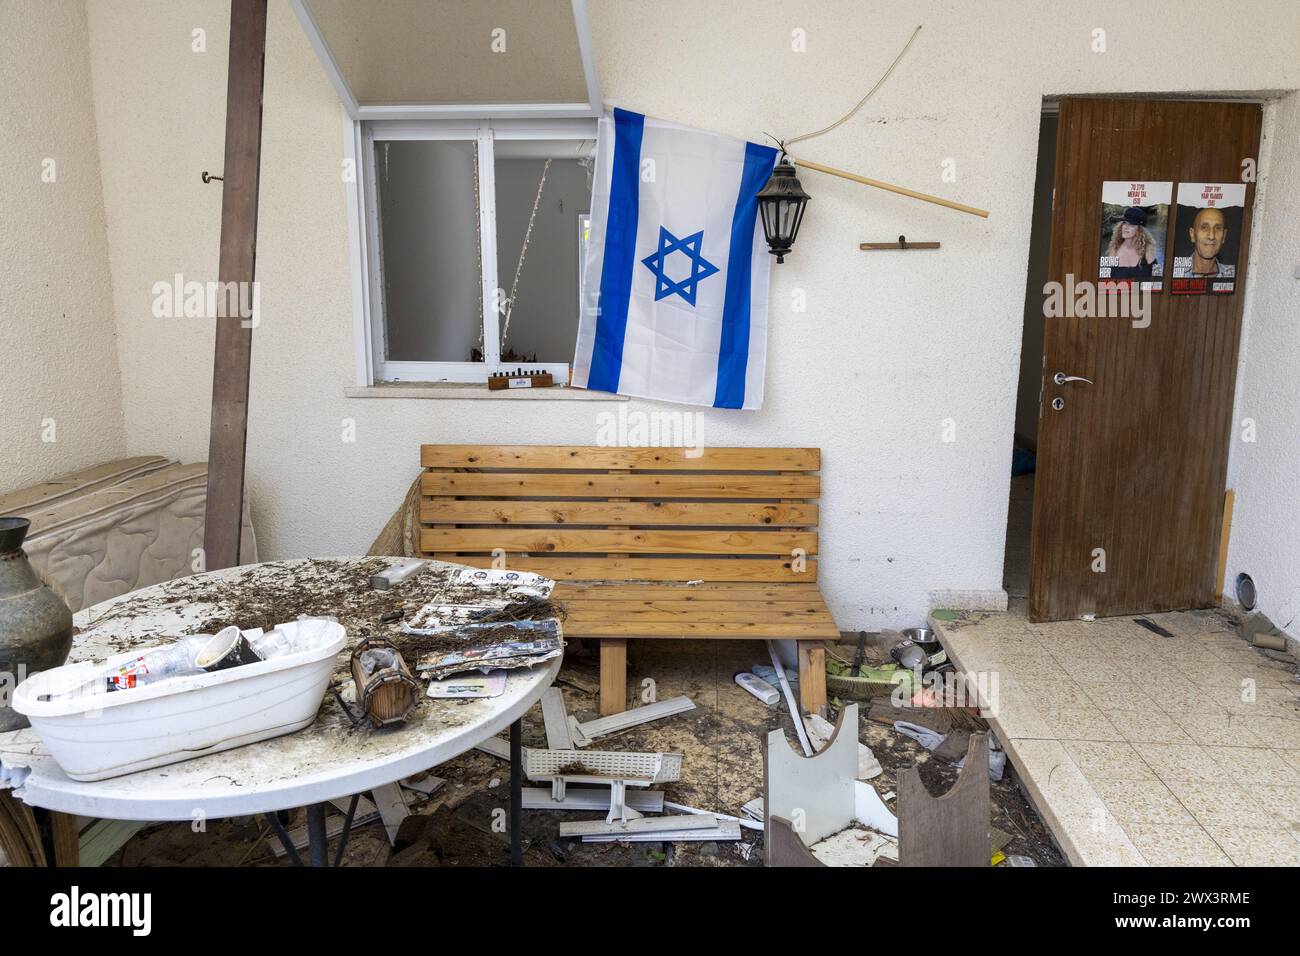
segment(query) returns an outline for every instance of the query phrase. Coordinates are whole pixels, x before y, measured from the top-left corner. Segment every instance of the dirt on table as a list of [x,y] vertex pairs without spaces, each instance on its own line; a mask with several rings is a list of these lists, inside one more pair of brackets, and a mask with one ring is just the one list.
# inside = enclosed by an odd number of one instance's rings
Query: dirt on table
[[[657,785],[669,802],[742,817],[741,805],[763,793],[763,747],[769,730],[780,728],[792,743],[797,737],[785,703],[769,708],[734,684],[732,675],[768,661],[766,647],[758,641],[645,641],[632,644],[629,663],[630,707],[685,694],[697,708],[598,739],[592,749],[683,753],[682,781]],[[499,824],[510,803],[508,762],[474,749],[431,770],[446,783],[427,800],[408,792],[416,819],[402,828],[407,839],[391,848],[379,823],[358,828],[350,837],[342,864],[352,866],[503,866],[509,863],[508,835]],[[603,819],[603,812],[538,810],[523,812],[524,861],[527,866],[762,866],[762,832],[742,827],[741,840],[632,843],[587,843],[558,837],[560,822]],[[216,821],[197,834],[187,822],[154,826],[134,837],[110,862],[114,865],[287,865],[287,859],[273,855],[271,827],[262,817],[239,821]],[[859,708],[859,738],[878,758],[884,772],[870,782],[883,798],[897,792],[897,774],[908,766],[919,766],[922,781],[933,794],[945,791],[956,780],[957,770],[888,725],[867,719],[865,702]],[[1039,867],[1065,865],[1047,830],[1027,800],[1009,763],[1002,782],[991,783],[992,825],[1010,836],[1003,853],[1031,857]],[[571,641],[557,682],[569,714],[584,722],[597,717],[598,649],[594,643]],[[392,591],[358,596],[357,614],[372,619],[392,604]],[[546,746],[539,706],[523,718],[523,745]],[[289,826],[303,825],[302,810],[284,816]],[[318,607],[304,594],[298,600],[304,608]],[[896,810],[892,795],[885,804]]]

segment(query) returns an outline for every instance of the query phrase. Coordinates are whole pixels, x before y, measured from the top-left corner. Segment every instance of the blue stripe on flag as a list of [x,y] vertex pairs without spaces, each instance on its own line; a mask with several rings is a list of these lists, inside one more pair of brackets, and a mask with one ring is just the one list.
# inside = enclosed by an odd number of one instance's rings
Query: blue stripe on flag
[[631,289],[639,211],[639,168],[645,116],[615,108],[615,140],[605,242],[594,344],[586,388],[616,393],[619,384]]
[[746,144],[744,166],[732,224],[728,263],[714,407],[743,409],[745,393],[750,333],[750,306],[755,229],[757,212],[757,195],[770,177],[776,158],[776,149],[750,142]]

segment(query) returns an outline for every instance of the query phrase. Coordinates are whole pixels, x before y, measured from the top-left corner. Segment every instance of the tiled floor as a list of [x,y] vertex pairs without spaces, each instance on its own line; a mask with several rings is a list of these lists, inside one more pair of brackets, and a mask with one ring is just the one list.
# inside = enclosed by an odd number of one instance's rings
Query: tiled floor
[[1219,611],[1177,612],[1148,616],[1175,636],[1162,637],[1125,618],[1031,625],[1023,615],[1023,601],[1013,601],[1012,613],[973,615],[957,621],[935,621],[944,643],[960,670],[998,676],[991,723],[1069,860],[1076,865],[1300,865],[1300,690],[1293,669],[1248,646],[1232,630],[1232,619]]

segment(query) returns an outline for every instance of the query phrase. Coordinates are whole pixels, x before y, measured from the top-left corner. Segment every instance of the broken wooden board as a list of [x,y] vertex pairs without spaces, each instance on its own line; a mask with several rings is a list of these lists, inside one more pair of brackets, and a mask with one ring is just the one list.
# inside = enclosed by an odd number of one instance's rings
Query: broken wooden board
[[715,816],[687,814],[655,817],[642,817],[625,821],[608,822],[597,820],[565,822],[560,824],[559,834],[561,838],[586,836],[611,835],[618,836],[657,833],[717,829],[720,823]]
[[790,821],[802,842],[808,846],[847,827],[855,818],[856,803],[855,786],[858,771],[857,736],[857,704],[850,704],[842,710],[835,732],[823,750],[808,757],[802,757],[793,750],[781,729],[768,733],[764,754],[764,808],[766,825],[775,816]]
[[689,697],[679,696],[582,723],[569,721],[573,742],[580,747],[585,747],[596,739],[618,733],[640,724],[696,709],[694,703]]
[[910,867],[988,867],[990,859],[990,785],[988,775],[988,734],[980,733],[971,735],[964,767],[948,792],[937,798],[930,795],[921,780],[918,767],[909,768],[898,775],[899,865]]

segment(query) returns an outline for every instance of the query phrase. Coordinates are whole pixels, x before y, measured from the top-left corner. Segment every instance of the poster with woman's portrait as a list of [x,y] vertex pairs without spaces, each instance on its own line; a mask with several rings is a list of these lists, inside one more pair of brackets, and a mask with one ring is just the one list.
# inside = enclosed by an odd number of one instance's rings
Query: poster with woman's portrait
[[1136,288],[1158,291],[1163,286],[1165,248],[1173,188],[1172,182],[1105,181],[1102,185],[1102,214],[1100,235],[1098,291]]
[[1182,294],[1230,294],[1235,292],[1237,263],[1246,190],[1245,183],[1183,183],[1178,186],[1171,292]]

